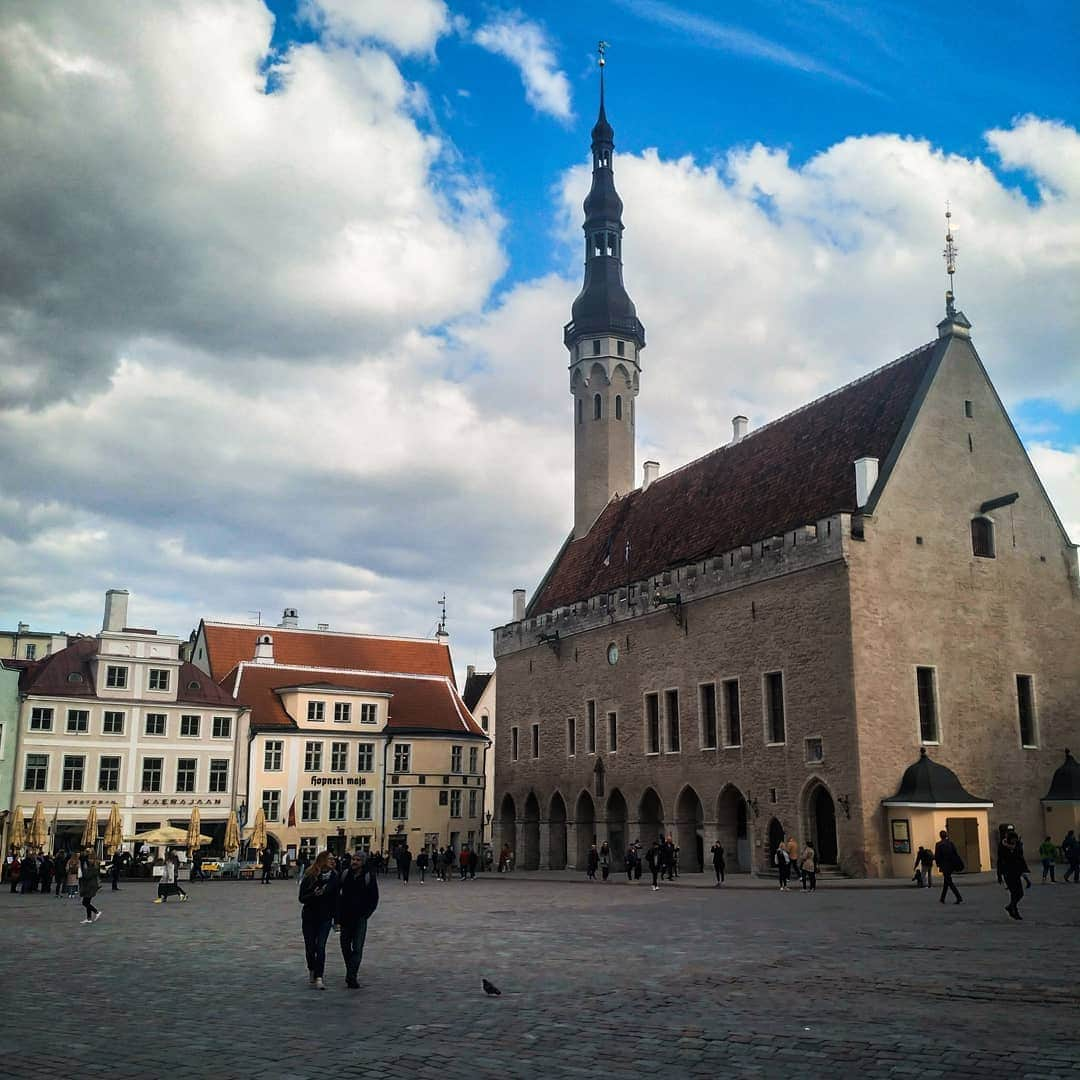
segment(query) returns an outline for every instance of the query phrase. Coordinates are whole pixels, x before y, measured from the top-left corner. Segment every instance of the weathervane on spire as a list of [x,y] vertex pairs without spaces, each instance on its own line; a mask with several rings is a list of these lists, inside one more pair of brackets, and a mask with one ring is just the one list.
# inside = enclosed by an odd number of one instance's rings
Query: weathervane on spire
[[949,318],[955,315],[953,281],[956,268],[956,257],[958,253],[958,249],[955,244],[951,226],[951,207],[947,200],[945,217],[946,221],[946,228],[945,247],[943,253],[946,265],[946,269],[949,280],[949,285],[946,295],[946,313]]
[[606,49],[610,46],[605,40],[600,40],[597,47],[598,53],[598,63],[601,68],[605,67],[606,61],[605,57],[606,53]]
[[446,634],[446,595],[444,593],[440,600],[436,602],[441,609],[441,614],[438,626],[437,634],[442,635]]

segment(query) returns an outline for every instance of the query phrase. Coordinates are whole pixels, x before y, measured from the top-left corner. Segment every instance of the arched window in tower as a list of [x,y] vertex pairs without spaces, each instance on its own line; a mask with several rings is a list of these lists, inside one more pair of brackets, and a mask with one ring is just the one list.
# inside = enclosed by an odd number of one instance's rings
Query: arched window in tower
[[594,395],[593,404],[594,419],[597,420],[601,419],[602,415],[602,400],[601,395],[598,393]]
[[601,256],[605,254],[605,233],[599,232],[593,236],[592,253],[595,256]]
[[996,558],[993,521],[985,517],[976,517],[971,520],[971,533],[973,554],[977,557],[988,558]]
[[615,402],[615,420],[622,420],[622,400],[621,395],[616,395]]
[[606,235],[606,254],[609,256],[616,256],[617,235],[613,232],[608,232]]
[[577,409],[577,423],[580,424],[583,422],[583,400],[580,398],[578,398],[576,403]]

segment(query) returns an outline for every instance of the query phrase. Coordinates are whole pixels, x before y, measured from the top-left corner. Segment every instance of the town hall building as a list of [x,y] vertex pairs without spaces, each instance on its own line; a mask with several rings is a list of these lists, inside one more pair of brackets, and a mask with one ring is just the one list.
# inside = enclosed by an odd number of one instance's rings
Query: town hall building
[[1044,834],[1077,817],[1075,762],[1065,751],[1080,742],[1080,584],[1077,555],[974,348],[969,320],[955,306],[951,289],[934,340],[756,431],[736,416],[730,442],[662,477],[652,461],[635,487],[635,433],[646,333],[623,283],[623,207],[613,180],[614,139],[601,87],[600,115],[592,134],[592,187],[585,201],[585,276],[566,328],[574,439],[574,527],[529,601],[517,590],[512,621],[494,630],[500,735],[496,748],[496,844],[509,844],[522,868],[582,867],[590,845],[608,840],[618,861],[627,845],[673,834],[684,870],[697,870],[719,838],[731,870],[765,870],[785,835],[814,842],[821,863],[861,877],[909,873],[915,851],[948,827],[970,869],[989,869],[1001,827],[1015,825],[1033,850]]

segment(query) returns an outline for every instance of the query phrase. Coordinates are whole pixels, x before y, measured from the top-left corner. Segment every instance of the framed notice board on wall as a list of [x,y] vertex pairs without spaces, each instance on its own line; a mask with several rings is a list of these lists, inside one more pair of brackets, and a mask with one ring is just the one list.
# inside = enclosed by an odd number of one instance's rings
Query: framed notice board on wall
[[899,819],[891,821],[892,850],[894,854],[911,854],[910,825],[909,819]]

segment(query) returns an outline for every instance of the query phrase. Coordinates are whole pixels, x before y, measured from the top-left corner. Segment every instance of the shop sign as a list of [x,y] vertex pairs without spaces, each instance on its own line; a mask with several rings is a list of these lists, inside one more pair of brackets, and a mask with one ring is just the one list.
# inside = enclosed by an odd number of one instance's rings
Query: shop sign
[[140,804],[144,806],[217,806],[223,805],[223,799],[219,798],[143,798]]
[[368,781],[366,776],[361,775],[355,776],[332,775],[328,776],[314,776],[309,779],[312,786],[367,786]]

